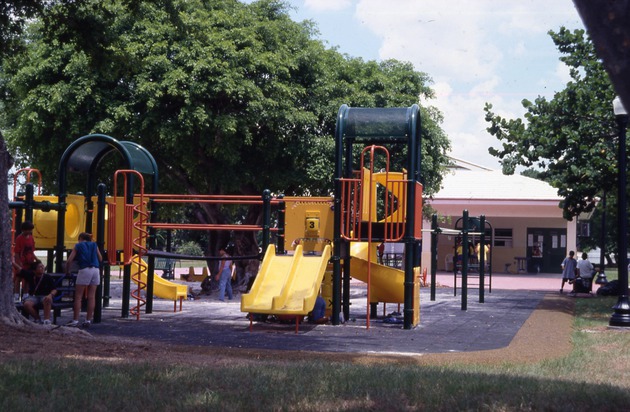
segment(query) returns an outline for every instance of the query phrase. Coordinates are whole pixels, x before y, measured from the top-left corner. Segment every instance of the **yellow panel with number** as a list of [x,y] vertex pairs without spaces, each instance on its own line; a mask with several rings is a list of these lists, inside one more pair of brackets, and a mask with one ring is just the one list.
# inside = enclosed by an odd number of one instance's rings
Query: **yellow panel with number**
[[320,215],[318,211],[305,211],[305,237],[319,237],[320,225],[320,219],[319,215]]

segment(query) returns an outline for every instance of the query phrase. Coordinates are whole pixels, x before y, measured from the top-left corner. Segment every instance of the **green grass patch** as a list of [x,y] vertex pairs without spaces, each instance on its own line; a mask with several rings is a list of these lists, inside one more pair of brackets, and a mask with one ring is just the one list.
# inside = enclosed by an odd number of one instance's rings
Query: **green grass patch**
[[432,366],[417,365],[413,362],[369,365],[346,362],[324,362],[316,356],[292,362],[281,359],[243,362],[236,357],[232,366],[222,361],[215,366],[175,366],[162,364],[159,359],[145,364],[114,363],[89,360],[7,361],[0,364],[0,410],[31,410],[179,410],[284,410],[288,411],[421,410],[441,411],[466,410],[502,411],[521,410],[583,411],[590,410],[627,410],[630,400],[630,333],[610,330],[607,326],[616,298],[596,297],[589,299],[577,299],[573,351],[561,358],[528,364],[505,363],[493,366],[456,364]]

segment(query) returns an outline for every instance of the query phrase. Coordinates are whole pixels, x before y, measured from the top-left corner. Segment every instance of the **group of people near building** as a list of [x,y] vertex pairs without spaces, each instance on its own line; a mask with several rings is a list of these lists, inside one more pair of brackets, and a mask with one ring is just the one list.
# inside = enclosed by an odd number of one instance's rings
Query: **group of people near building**
[[565,284],[568,283],[573,286],[572,290],[569,294],[574,294],[586,291],[590,292],[594,273],[594,267],[588,259],[588,253],[582,253],[580,260],[575,260],[575,251],[570,251],[568,256],[563,261],[561,265],[562,269],[562,281],[560,291],[560,293],[563,293]]
[[[481,261],[482,250],[480,242],[468,242],[468,265],[478,265]],[[463,260],[463,245],[462,238],[458,237],[454,246],[453,261],[453,270],[455,274],[461,269]],[[484,264],[486,268],[490,265],[490,246],[486,243],[483,247],[483,256]]]

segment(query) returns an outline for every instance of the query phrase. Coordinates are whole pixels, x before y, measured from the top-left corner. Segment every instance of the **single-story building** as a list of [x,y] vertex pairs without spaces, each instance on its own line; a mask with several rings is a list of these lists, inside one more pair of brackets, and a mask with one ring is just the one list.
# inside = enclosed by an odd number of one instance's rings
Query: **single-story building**
[[[455,166],[443,179],[443,188],[428,202],[437,211],[440,227],[453,229],[466,209],[471,217],[484,215],[488,223],[486,240],[491,247],[491,257],[493,273],[561,273],[561,264],[569,250],[576,250],[577,238],[577,219],[570,221],[564,219],[557,190],[545,182],[520,175],[504,175],[500,170],[493,170],[454,158]],[[438,270],[452,270],[454,249],[457,235],[450,230],[438,237]],[[430,270],[430,233],[425,231],[423,237],[422,264]],[[423,225],[425,229],[431,228],[431,223],[425,221]]]

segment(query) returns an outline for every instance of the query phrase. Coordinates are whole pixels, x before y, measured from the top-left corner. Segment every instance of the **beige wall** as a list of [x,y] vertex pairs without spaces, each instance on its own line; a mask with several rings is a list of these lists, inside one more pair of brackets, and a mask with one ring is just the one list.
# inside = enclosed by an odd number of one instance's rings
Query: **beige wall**
[[[505,212],[498,216],[492,216],[486,215],[486,219],[494,229],[512,229],[512,247],[495,247],[492,251],[492,265],[494,273],[505,273],[506,264],[509,264],[508,270],[512,273],[516,273],[516,264],[515,257],[526,256],[527,240],[527,228],[558,228],[567,229],[567,250],[575,250],[576,236],[576,220],[569,222],[562,218],[560,209],[556,208],[557,217],[516,217],[519,215],[505,216]],[[438,253],[437,266],[438,270],[447,270],[447,255],[452,255],[456,234],[443,234],[438,236]],[[425,231],[423,237],[422,266],[430,269],[430,245],[431,240],[430,233]],[[438,224],[443,228],[454,228],[455,223],[462,215],[448,216],[445,222]],[[426,230],[431,228],[431,223],[425,221],[423,226]],[[531,210],[522,214],[532,215]],[[470,216],[479,216],[471,213]]]

